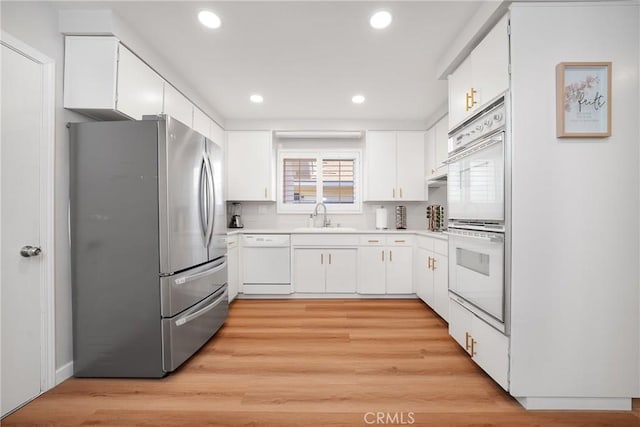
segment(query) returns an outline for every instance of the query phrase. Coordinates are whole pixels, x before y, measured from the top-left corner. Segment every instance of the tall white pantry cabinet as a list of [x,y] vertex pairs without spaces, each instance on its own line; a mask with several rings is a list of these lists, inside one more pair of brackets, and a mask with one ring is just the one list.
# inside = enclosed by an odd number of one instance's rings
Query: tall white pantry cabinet
[[[631,398],[640,396],[640,172],[640,131],[636,122],[639,116],[640,6],[637,2],[593,3],[513,3],[509,11],[510,29],[509,46],[511,121],[512,167],[511,216],[511,243],[510,334],[507,340],[481,333],[480,338],[508,348],[508,374],[505,378],[499,359],[488,360],[487,371],[498,368],[499,378],[493,375],[527,409],[596,409],[631,410]],[[556,64],[569,61],[576,62],[612,61],[612,133],[609,138],[556,138]],[[473,335],[478,323],[454,305],[451,314],[452,333],[464,347],[467,332]],[[455,124],[466,117],[464,112],[450,113],[450,123]]]

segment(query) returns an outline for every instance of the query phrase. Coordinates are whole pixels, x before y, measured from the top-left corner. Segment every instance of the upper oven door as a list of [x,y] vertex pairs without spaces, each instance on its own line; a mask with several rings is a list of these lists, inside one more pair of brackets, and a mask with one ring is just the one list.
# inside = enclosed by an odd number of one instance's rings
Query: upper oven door
[[451,157],[448,161],[448,178],[447,189],[449,216],[449,220],[473,220],[502,222],[505,218],[504,199],[504,191],[505,183],[504,132],[500,132]]
[[463,230],[450,229],[447,233],[450,237],[449,242],[449,290],[501,322],[504,322],[504,235],[497,233],[487,233]]

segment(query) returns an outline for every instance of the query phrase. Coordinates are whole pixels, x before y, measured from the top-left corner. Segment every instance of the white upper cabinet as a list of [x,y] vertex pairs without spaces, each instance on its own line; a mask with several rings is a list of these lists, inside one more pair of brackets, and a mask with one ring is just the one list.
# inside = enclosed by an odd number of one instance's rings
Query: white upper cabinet
[[194,108],[192,104],[186,97],[170,84],[166,84],[164,92],[164,104],[163,113],[172,117],[193,128]]
[[368,131],[366,138],[366,201],[421,201],[426,200],[425,183],[425,146],[424,131]]
[[162,112],[164,80],[152,69],[123,45],[114,37],[81,37],[67,36],[65,40],[64,103],[64,107],[98,119],[119,119],[124,118],[141,119],[143,115],[156,115]]
[[272,142],[272,135],[270,131],[229,131],[227,137],[227,200],[248,201],[275,201],[275,155]]
[[136,120],[142,119],[142,115],[158,115],[162,110],[163,100],[164,80],[154,71],[124,46],[119,45],[119,54],[116,105],[117,110]]
[[198,108],[194,106],[193,109],[193,129],[208,138],[212,139],[211,133],[212,129],[212,120],[203,112]]
[[504,16],[471,53],[449,77],[449,129],[454,128],[509,88],[509,49],[508,16]]
[[226,147],[225,143],[226,139],[226,136],[224,131],[217,123],[212,120],[210,130],[210,139],[215,143],[221,147]]
[[445,116],[429,129],[425,135],[426,151],[427,149],[426,160],[426,170],[428,179],[434,179],[442,176],[447,173],[447,167],[445,163],[448,155],[448,116]]

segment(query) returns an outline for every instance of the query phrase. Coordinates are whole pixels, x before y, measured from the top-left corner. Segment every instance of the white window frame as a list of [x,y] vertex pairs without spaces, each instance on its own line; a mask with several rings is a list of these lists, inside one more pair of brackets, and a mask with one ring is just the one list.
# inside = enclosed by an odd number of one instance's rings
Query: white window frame
[[316,183],[316,190],[317,200],[321,202],[322,192],[322,163],[323,159],[354,159],[354,204],[326,204],[327,209],[327,213],[362,214],[362,197],[363,193],[362,189],[363,185],[362,180],[362,150],[356,149],[347,149],[343,150],[329,149],[279,149],[277,157],[277,187],[276,191],[277,203],[277,212],[285,214],[310,214],[314,212],[315,204],[287,204],[283,202],[283,162],[285,158],[295,158],[308,159],[315,158],[317,162],[317,172],[318,180]]

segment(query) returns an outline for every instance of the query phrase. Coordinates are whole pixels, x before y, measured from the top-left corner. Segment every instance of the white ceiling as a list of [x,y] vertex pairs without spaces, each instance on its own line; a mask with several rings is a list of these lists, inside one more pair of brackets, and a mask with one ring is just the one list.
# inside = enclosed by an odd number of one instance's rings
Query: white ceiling
[[[109,2],[91,3],[90,7],[109,7],[150,45],[162,53],[166,58],[199,93],[200,97],[214,108],[226,119],[358,119],[423,120],[438,110],[446,101],[446,81],[436,81],[435,64],[482,3],[477,1],[357,2],[269,2],[191,2],[179,1]],[[393,13],[392,25],[384,30],[373,30],[368,23],[369,16],[381,7]],[[214,31],[199,25],[196,15],[202,9],[212,10],[222,18],[222,26]],[[259,106],[248,101],[251,93],[261,93],[266,100]],[[367,98],[363,105],[352,105],[351,96],[362,93]]]

